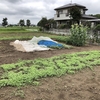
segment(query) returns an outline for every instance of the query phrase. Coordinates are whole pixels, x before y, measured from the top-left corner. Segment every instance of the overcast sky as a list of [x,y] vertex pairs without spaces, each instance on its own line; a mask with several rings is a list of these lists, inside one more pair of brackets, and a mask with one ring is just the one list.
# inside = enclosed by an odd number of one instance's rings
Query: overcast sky
[[[71,3],[71,0],[0,0],[0,23],[2,23],[2,19],[6,17],[8,18],[8,23],[11,24],[16,24],[18,23],[20,19],[24,19],[25,20],[30,19],[31,23],[33,24],[37,24],[37,23],[42,17],[53,18],[55,13],[54,9],[60,6],[62,6],[66,4]],[[73,3],[76,3],[86,6],[88,10],[87,13],[88,14],[100,14],[100,0],[72,0]]]

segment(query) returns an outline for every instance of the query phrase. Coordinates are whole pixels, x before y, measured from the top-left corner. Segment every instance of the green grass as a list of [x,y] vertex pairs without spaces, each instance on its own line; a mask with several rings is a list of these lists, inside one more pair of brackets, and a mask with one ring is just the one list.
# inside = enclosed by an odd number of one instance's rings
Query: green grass
[[20,61],[16,63],[9,64],[5,64],[0,66],[0,69],[3,70],[2,74],[0,76],[0,87],[5,86],[20,86],[28,84],[34,84],[38,85],[37,79],[43,78],[46,77],[60,76],[66,74],[74,74],[78,71],[82,70],[84,68],[88,68],[92,69],[93,67],[100,66],[100,51],[89,51],[87,52],[82,52],[70,54],[64,54],[62,55],[49,58],[41,58],[33,60]]
[[53,39],[54,40],[61,42],[66,43],[66,41],[68,37],[67,36],[63,36],[51,34],[40,32],[28,32],[24,33],[5,33],[7,34],[3,33],[0,33],[0,40],[29,40],[33,38],[34,36],[39,37],[40,36],[49,37]]
[[49,33],[41,32],[40,32],[38,27],[29,27],[31,28],[25,27],[24,28],[18,27],[6,27],[8,28],[1,27],[0,30],[0,40],[29,40],[33,38],[35,35],[37,37],[42,36],[49,37],[57,41],[61,42],[66,43],[66,42],[68,38],[68,36],[63,36]]
[[66,41],[68,37],[66,36],[64,36],[52,34],[40,32],[25,32],[27,33],[23,32],[25,33],[21,32],[15,32],[17,33],[13,32],[8,33],[10,32],[6,33],[0,33],[0,40],[18,40],[16,39],[21,40],[29,40],[33,38],[34,36],[38,37],[41,36],[49,37],[57,41],[61,42],[66,43]]
[[11,34],[12,32],[12,34],[19,33],[19,34],[22,33],[26,33],[39,32],[39,28],[37,27],[28,27],[30,28],[26,27],[22,27],[22,28],[18,26],[16,27],[9,27],[3,28],[5,27],[0,27],[0,35],[4,34],[7,35]]

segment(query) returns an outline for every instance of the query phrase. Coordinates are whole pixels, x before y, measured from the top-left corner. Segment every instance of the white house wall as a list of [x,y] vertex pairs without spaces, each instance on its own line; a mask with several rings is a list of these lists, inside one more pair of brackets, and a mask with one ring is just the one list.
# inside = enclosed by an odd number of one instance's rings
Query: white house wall
[[66,9],[64,9],[63,12],[64,13],[66,14],[67,12],[68,14],[68,10]]
[[59,14],[59,18],[57,15],[56,13],[54,16],[54,20],[67,20],[71,18],[68,16],[65,15],[67,14]]

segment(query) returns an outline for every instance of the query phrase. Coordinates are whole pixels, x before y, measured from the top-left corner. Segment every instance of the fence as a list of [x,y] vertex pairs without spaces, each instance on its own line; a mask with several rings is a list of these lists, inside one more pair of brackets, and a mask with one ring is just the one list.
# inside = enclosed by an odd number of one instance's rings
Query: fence
[[70,35],[71,33],[70,34],[70,29],[50,29],[50,30],[46,32],[51,33],[63,35]]

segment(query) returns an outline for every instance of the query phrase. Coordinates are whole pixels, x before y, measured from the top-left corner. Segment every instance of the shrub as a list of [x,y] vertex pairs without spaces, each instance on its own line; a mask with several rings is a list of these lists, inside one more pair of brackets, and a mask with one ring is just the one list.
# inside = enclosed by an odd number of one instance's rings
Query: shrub
[[93,32],[93,42],[95,42],[100,43],[100,38],[99,40],[100,34],[100,24],[98,24],[98,25],[94,27]]
[[41,27],[40,26],[39,31],[43,31],[43,28]]
[[73,26],[72,24],[71,31],[71,35],[68,41],[66,42],[68,43],[75,46],[81,46],[85,45],[85,43],[87,36],[87,27],[86,27],[82,25],[74,24]]
[[100,24],[99,24],[94,28],[95,32],[96,30],[99,31],[100,31]]
[[58,24],[58,29],[69,29],[70,27],[70,25],[68,24],[60,24],[59,26]]

